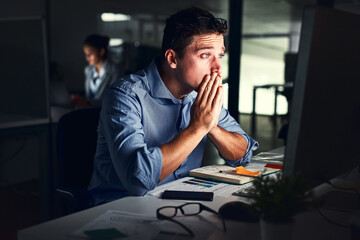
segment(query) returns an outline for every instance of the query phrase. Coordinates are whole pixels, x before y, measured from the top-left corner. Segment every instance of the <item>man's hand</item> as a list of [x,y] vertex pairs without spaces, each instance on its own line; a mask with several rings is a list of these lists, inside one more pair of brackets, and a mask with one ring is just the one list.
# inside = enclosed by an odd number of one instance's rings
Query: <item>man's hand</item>
[[223,90],[221,84],[221,75],[217,73],[212,73],[210,76],[208,75],[204,77],[203,81],[199,86],[197,98],[192,105],[191,110],[191,118],[189,126],[178,134],[174,139],[167,143],[160,146],[163,157],[162,167],[160,175],[159,181],[163,180],[178,168],[181,164],[189,155],[204,137],[207,134],[219,151],[222,156],[229,160],[236,160],[241,158],[245,155],[247,144],[244,137],[237,133],[229,132],[218,126],[218,122],[223,100]]
[[200,84],[197,97],[191,108],[191,117],[190,124],[197,128],[203,129],[207,133],[218,124],[218,121],[221,110],[223,99],[223,91],[221,83],[222,79],[220,73],[213,73],[210,75],[206,75],[204,78],[202,83]]
[[191,117],[189,126],[178,134],[174,139],[167,143],[160,146],[163,157],[162,167],[159,181],[161,181],[174,172],[189,155],[209,131],[217,126],[222,104],[223,96],[223,92],[221,84],[221,75],[217,73],[213,73],[210,75],[205,76],[202,83],[200,84],[197,97],[191,108]]

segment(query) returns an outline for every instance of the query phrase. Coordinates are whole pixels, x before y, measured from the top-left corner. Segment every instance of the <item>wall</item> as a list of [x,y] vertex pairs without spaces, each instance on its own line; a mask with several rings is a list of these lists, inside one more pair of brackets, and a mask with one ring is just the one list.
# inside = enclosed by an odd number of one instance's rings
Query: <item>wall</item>
[[[69,89],[71,91],[83,91],[84,75],[83,70],[86,63],[83,55],[82,44],[86,36],[97,31],[96,28],[96,18],[97,10],[88,1],[80,0],[76,1],[66,0],[60,1],[52,0],[50,4],[50,45],[51,61],[57,64],[58,71],[61,78],[57,80],[62,80]],[[85,7],[87,11],[83,11]]]
[[45,11],[45,1],[43,0],[13,0],[11,1],[1,1],[0,4],[0,18],[7,18],[20,17],[39,16],[44,15]]

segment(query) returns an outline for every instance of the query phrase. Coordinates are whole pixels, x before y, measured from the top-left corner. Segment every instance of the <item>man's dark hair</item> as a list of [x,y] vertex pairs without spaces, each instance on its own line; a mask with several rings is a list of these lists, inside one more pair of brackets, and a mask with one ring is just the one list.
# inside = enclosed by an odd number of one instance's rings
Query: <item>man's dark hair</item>
[[205,34],[210,34],[214,33],[219,34],[225,34],[227,29],[227,23],[225,19],[216,18],[209,12],[205,10],[195,7],[191,7],[180,11],[172,15],[166,19],[166,25],[164,31],[162,46],[162,58],[164,58],[165,51],[169,49],[172,49],[178,54],[180,58],[184,55],[184,51],[187,46],[192,42],[194,36]]

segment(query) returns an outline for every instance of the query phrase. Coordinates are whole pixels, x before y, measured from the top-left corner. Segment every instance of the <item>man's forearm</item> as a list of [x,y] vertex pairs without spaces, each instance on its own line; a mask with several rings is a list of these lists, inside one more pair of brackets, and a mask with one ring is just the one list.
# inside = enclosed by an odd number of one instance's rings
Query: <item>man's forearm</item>
[[172,140],[170,142],[160,146],[161,151],[163,159],[162,163],[162,167],[159,181],[162,181],[164,179],[177,169],[182,163],[191,153],[203,138],[207,134],[205,129],[198,128],[191,126],[188,127],[181,132]]
[[208,136],[215,145],[220,153],[223,157],[229,160],[234,160],[234,161],[242,158],[245,156],[247,148],[247,142],[245,138],[239,134],[234,132],[229,132],[222,128],[218,126],[215,126],[208,134]]

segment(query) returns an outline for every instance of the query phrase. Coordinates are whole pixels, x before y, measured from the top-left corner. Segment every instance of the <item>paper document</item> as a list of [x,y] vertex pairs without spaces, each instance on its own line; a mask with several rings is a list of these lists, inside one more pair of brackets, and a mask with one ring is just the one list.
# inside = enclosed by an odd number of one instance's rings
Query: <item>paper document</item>
[[[159,220],[155,217],[132,213],[113,210],[107,210],[107,211],[71,234],[71,236],[78,237],[84,239],[98,240],[111,239],[123,239],[146,240],[151,239],[155,240],[174,239],[191,239],[189,236],[185,235],[186,231],[177,224],[170,221],[163,220]],[[213,216],[212,221],[202,216],[206,213],[202,213],[196,216],[182,216],[176,217],[176,220],[187,226],[189,228],[194,232],[197,239],[207,239],[211,233],[217,229],[221,229],[220,221],[217,216]],[[174,202],[174,206],[179,205]],[[212,228],[212,232],[208,230]]]
[[227,197],[232,196],[232,193],[239,190],[242,186],[218,182],[219,181],[212,181],[190,177],[183,177],[185,178],[178,179],[174,181],[158,186],[153,190],[148,192],[147,195],[155,196],[160,198],[162,194],[165,190],[172,190],[191,191],[195,191],[214,192],[214,196]]
[[[115,230],[117,234],[126,237],[130,237],[130,239],[148,239],[148,236],[154,236],[157,234],[158,230],[156,223],[158,221],[156,217],[147,216],[143,215],[124,212],[112,210],[107,210],[107,211],[90,222],[81,228],[70,234],[73,236],[90,239],[104,239],[105,237],[100,234],[108,235],[110,231],[112,234]],[[97,237],[94,237],[95,233],[97,234]],[[94,233],[89,235],[86,233]]]

